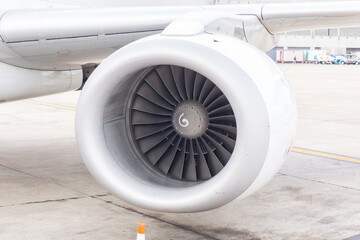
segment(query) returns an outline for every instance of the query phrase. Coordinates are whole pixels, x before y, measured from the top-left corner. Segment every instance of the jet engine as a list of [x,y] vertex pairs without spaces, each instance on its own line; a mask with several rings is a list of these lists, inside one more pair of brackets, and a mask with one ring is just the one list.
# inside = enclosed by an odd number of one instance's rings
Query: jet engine
[[76,131],[78,144],[85,163],[92,175],[109,191],[121,199],[135,206],[156,211],[171,212],[194,212],[210,210],[228,203],[238,197],[243,198],[258,190],[269,181],[280,168],[291,148],[295,133],[296,117],[295,101],[285,77],[273,61],[257,48],[236,38],[220,35],[204,33],[192,36],[155,35],[132,43],[119,50],[103,61],[90,77],[79,99],[76,116]]

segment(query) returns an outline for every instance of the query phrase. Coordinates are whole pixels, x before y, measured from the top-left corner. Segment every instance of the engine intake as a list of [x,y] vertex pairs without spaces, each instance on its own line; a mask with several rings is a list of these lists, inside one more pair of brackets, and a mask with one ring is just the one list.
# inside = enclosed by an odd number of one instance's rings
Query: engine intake
[[188,212],[203,211],[222,206],[239,196],[243,197],[252,193],[268,182],[281,166],[291,145],[295,130],[295,103],[287,82],[274,63],[264,54],[247,43],[225,36],[202,34],[189,37],[167,36],[158,35],[137,41],[121,49],[102,62],[90,77],[81,95],[76,116],[76,129],[78,144],[86,165],[95,178],[113,194],[134,205],[153,210],[169,212]]
[[138,81],[137,87],[133,90],[130,99],[127,115],[129,119],[129,135],[136,148],[152,167],[170,178],[182,181],[195,181],[208,180],[221,171],[228,161],[234,148],[236,139],[236,123],[234,114],[228,100],[218,87],[202,75],[186,68],[177,66],[161,65],[150,69]]

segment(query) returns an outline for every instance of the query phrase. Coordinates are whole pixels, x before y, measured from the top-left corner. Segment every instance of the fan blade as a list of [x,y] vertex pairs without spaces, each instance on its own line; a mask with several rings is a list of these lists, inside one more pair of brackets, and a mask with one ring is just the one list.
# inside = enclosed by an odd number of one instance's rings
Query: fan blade
[[205,134],[204,137],[207,141],[211,143],[215,148],[215,150],[214,152],[220,162],[224,167],[230,158],[231,156],[231,153],[219,143],[208,135]]
[[206,97],[203,103],[204,106],[207,107],[208,107],[208,105],[212,103],[212,102],[218,98],[223,95],[220,89],[215,86]]
[[158,145],[154,148],[149,151],[146,155],[151,163],[154,165],[155,165],[173,143],[174,139],[178,136],[175,134],[173,134],[170,138],[165,141],[164,140],[164,144],[160,144]]
[[131,121],[133,126],[134,125],[138,125],[155,124],[169,122],[171,122],[171,118],[169,116],[165,116],[149,114],[144,112],[137,111],[133,111]]
[[187,69],[185,69],[185,84],[187,99],[190,100],[193,98],[194,81],[195,79],[196,73],[194,71]]
[[230,104],[228,104],[224,106],[213,110],[208,113],[209,115],[209,117],[219,116],[226,115],[233,115],[233,112]]
[[213,150],[214,149],[211,149],[208,142],[207,142],[202,138],[200,138],[207,151],[207,163],[210,171],[212,175],[213,176],[214,176],[223,169],[223,165],[221,162],[214,153]]
[[200,74],[198,73],[197,72],[196,77],[194,83],[193,99],[197,101],[199,100],[200,94],[206,80],[206,78]]
[[156,71],[146,76],[145,80],[162,98],[170,104],[174,106],[178,105],[177,104],[177,101],[175,100],[167,89],[157,72]]
[[180,67],[176,66],[171,66],[171,70],[173,74],[175,84],[178,91],[183,101],[186,100],[186,93],[184,77],[184,69]]
[[230,137],[234,139],[236,138],[236,127],[229,126],[225,125],[216,124],[210,123],[209,126],[209,128],[216,131],[216,129],[220,129],[220,130],[224,131],[229,134]]
[[199,100],[200,103],[203,103],[205,99],[211,91],[215,86],[210,80],[206,79],[206,80],[200,93]]
[[221,116],[212,117],[208,120],[212,123],[215,123],[230,122],[234,124],[236,123],[236,120],[234,115],[225,115]]
[[137,97],[134,101],[133,104],[132,109],[135,110],[139,111],[156,115],[169,116],[170,116],[172,115],[171,111],[160,107],[156,105],[141,97]]
[[138,143],[142,153],[146,153],[153,148],[165,140],[165,139],[169,137],[169,135],[175,131],[173,128],[170,128],[164,131],[160,132],[159,132],[144,138],[140,139],[139,139]]
[[213,135],[218,138],[223,142],[225,148],[231,152],[232,152],[235,146],[235,140],[232,139],[222,134],[217,132],[210,129],[208,129],[208,134]]
[[217,98],[213,100],[212,101],[208,106],[207,104],[206,110],[207,108],[208,112],[212,112],[211,111],[226,105],[229,104],[229,103],[226,98],[225,95],[221,94],[223,95],[221,95]]
[[178,136],[176,140],[174,141],[174,145],[170,147],[160,159],[157,164],[157,166],[163,173],[168,174],[170,168],[172,163],[174,162],[175,156],[178,150],[179,145],[181,140],[181,137]]
[[151,102],[161,107],[169,110],[172,111],[173,107],[174,106],[170,104],[155,91],[150,85],[146,84],[142,84],[140,88],[137,90],[137,94],[141,96]]
[[183,178],[191,181],[195,181],[197,180],[196,169],[195,157],[194,153],[192,139],[188,140],[187,144],[189,148],[189,153],[188,157],[185,161]]
[[172,95],[175,100],[176,100],[179,104],[182,100],[181,96],[180,96],[175,84],[171,69],[169,66],[162,65],[157,67],[156,70],[167,89]]
[[183,175],[185,158],[186,148],[186,140],[184,139],[182,139],[180,144],[179,146],[181,149],[181,151],[177,153],[169,171],[169,174],[175,178],[181,180]]
[[200,146],[198,141],[196,139],[196,145],[198,153],[197,166],[197,173],[198,179],[202,180],[206,180],[211,178],[212,176],[202,150]]
[[137,140],[154,134],[165,130],[173,126],[172,125],[171,123],[159,123],[161,124],[147,125],[140,125],[134,126],[134,133],[135,137]]

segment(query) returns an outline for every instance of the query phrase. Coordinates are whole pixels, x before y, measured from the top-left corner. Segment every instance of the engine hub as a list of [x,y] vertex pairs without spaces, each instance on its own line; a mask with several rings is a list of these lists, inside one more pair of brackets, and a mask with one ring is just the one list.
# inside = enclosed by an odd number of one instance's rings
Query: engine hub
[[173,113],[172,119],[172,123],[176,131],[180,136],[191,139],[197,138],[203,135],[207,129],[209,121],[208,117],[208,113],[204,106],[198,102],[193,100],[188,100],[190,101],[185,101],[179,104],[175,109]]

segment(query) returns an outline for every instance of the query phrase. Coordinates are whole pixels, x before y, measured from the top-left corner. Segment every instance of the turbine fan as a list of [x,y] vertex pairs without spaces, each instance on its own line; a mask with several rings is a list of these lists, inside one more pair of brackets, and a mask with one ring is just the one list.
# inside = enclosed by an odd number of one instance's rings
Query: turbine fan
[[169,177],[179,180],[196,182],[210,179],[222,170],[227,163],[235,147],[236,135],[236,122],[232,108],[222,91],[212,82],[199,73],[186,68],[171,65],[161,65],[152,68],[141,78],[131,98],[129,112],[132,137],[138,150],[152,167]]

